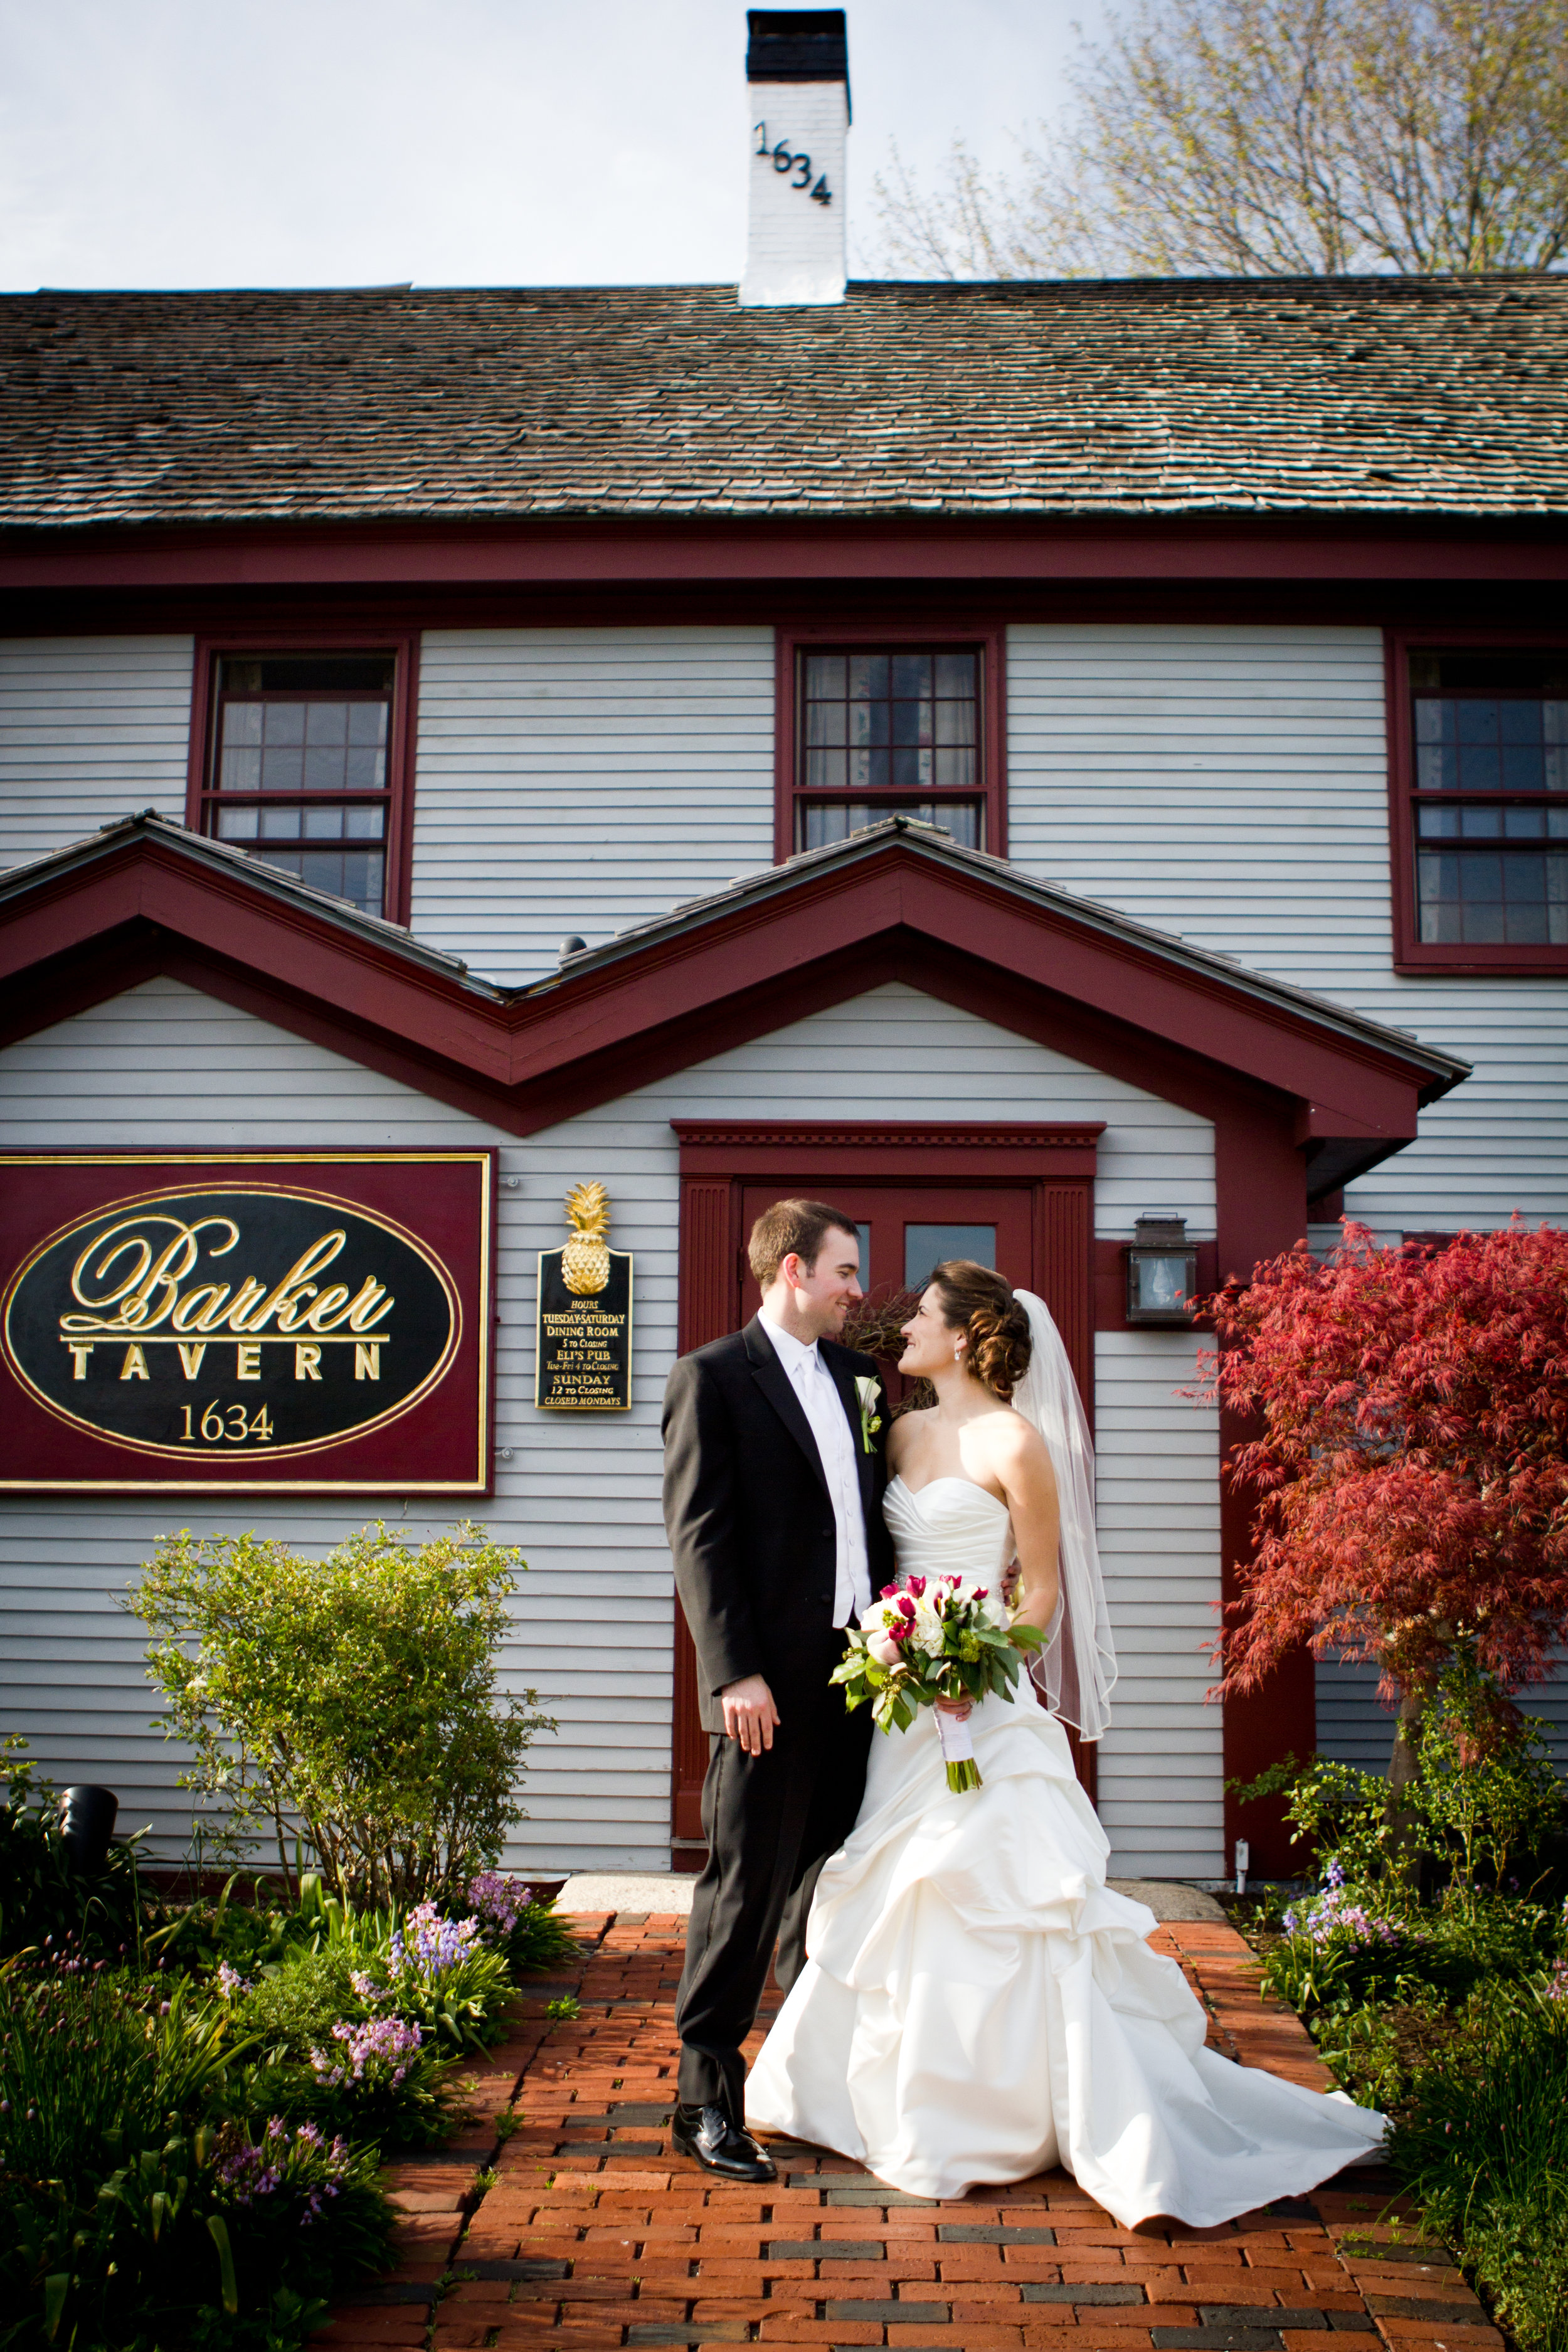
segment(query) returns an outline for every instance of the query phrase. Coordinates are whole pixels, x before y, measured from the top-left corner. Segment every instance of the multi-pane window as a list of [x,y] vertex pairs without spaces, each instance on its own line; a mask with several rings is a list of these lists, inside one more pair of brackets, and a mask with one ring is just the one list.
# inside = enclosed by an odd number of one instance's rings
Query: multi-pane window
[[816,848],[898,812],[941,826],[965,846],[985,847],[980,734],[980,654],[973,650],[805,650],[799,655],[796,847]]
[[395,660],[392,655],[290,656],[220,656],[216,666],[211,760],[201,814],[204,831],[372,914],[384,912],[391,795],[389,761]]
[[1568,656],[1412,652],[1415,856],[1419,941],[1425,944],[1534,946],[1568,945]]

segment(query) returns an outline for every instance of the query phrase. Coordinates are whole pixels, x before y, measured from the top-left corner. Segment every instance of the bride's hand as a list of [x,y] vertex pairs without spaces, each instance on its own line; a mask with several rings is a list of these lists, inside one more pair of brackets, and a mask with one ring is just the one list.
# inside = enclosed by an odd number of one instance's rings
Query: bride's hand
[[973,1710],[973,1702],[967,1699],[958,1701],[939,1698],[935,1703],[940,1711],[959,1720],[966,1719]]

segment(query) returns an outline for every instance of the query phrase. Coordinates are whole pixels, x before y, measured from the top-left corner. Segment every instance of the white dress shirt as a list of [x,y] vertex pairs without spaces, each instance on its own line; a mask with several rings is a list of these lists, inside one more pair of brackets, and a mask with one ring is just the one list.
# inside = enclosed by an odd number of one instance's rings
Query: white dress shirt
[[834,1513],[837,1540],[836,1581],[833,1624],[846,1626],[871,1605],[869,1572],[855,1440],[839,1392],[815,1343],[806,1346],[763,1314],[759,1318],[800,1401],[817,1447]]

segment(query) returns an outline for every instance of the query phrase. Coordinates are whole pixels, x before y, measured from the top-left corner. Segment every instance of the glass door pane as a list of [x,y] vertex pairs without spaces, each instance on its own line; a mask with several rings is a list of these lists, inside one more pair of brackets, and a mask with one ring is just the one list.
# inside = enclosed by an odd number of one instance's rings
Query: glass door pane
[[996,1265],[996,1227],[994,1223],[908,1223],[904,1228],[904,1286],[911,1289],[924,1288],[935,1265],[948,1259],[969,1259],[994,1269]]

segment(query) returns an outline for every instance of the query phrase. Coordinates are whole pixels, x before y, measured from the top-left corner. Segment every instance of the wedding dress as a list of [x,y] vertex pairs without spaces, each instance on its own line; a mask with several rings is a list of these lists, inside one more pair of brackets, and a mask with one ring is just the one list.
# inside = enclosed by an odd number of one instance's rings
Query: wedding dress
[[[983,1787],[948,1792],[933,1710],[922,1707],[910,1731],[874,1735],[863,1804],[850,1839],[823,1867],[810,1916],[806,1960],[747,2081],[748,2121],[848,2156],[899,2189],[929,2198],[956,2198],[976,2184],[1013,2182],[1060,2164],[1125,2227],[1162,2213],[1202,2228],[1313,2187],[1380,2145],[1383,2116],[1230,2061],[1205,2048],[1205,2017],[1176,1963],[1149,1950],[1153,1914],[1105,1885],[1108,1840],[1075,1774],[1065,1731],[1024,1675],[1011,1703],[991,1695],[969,1717]],[[1014,1549],[1006,1505],[971,1480],[945,1475],[915,1491],[895,1477],[883,1506],[904,1575],[958,1571],[999,1578]]]

